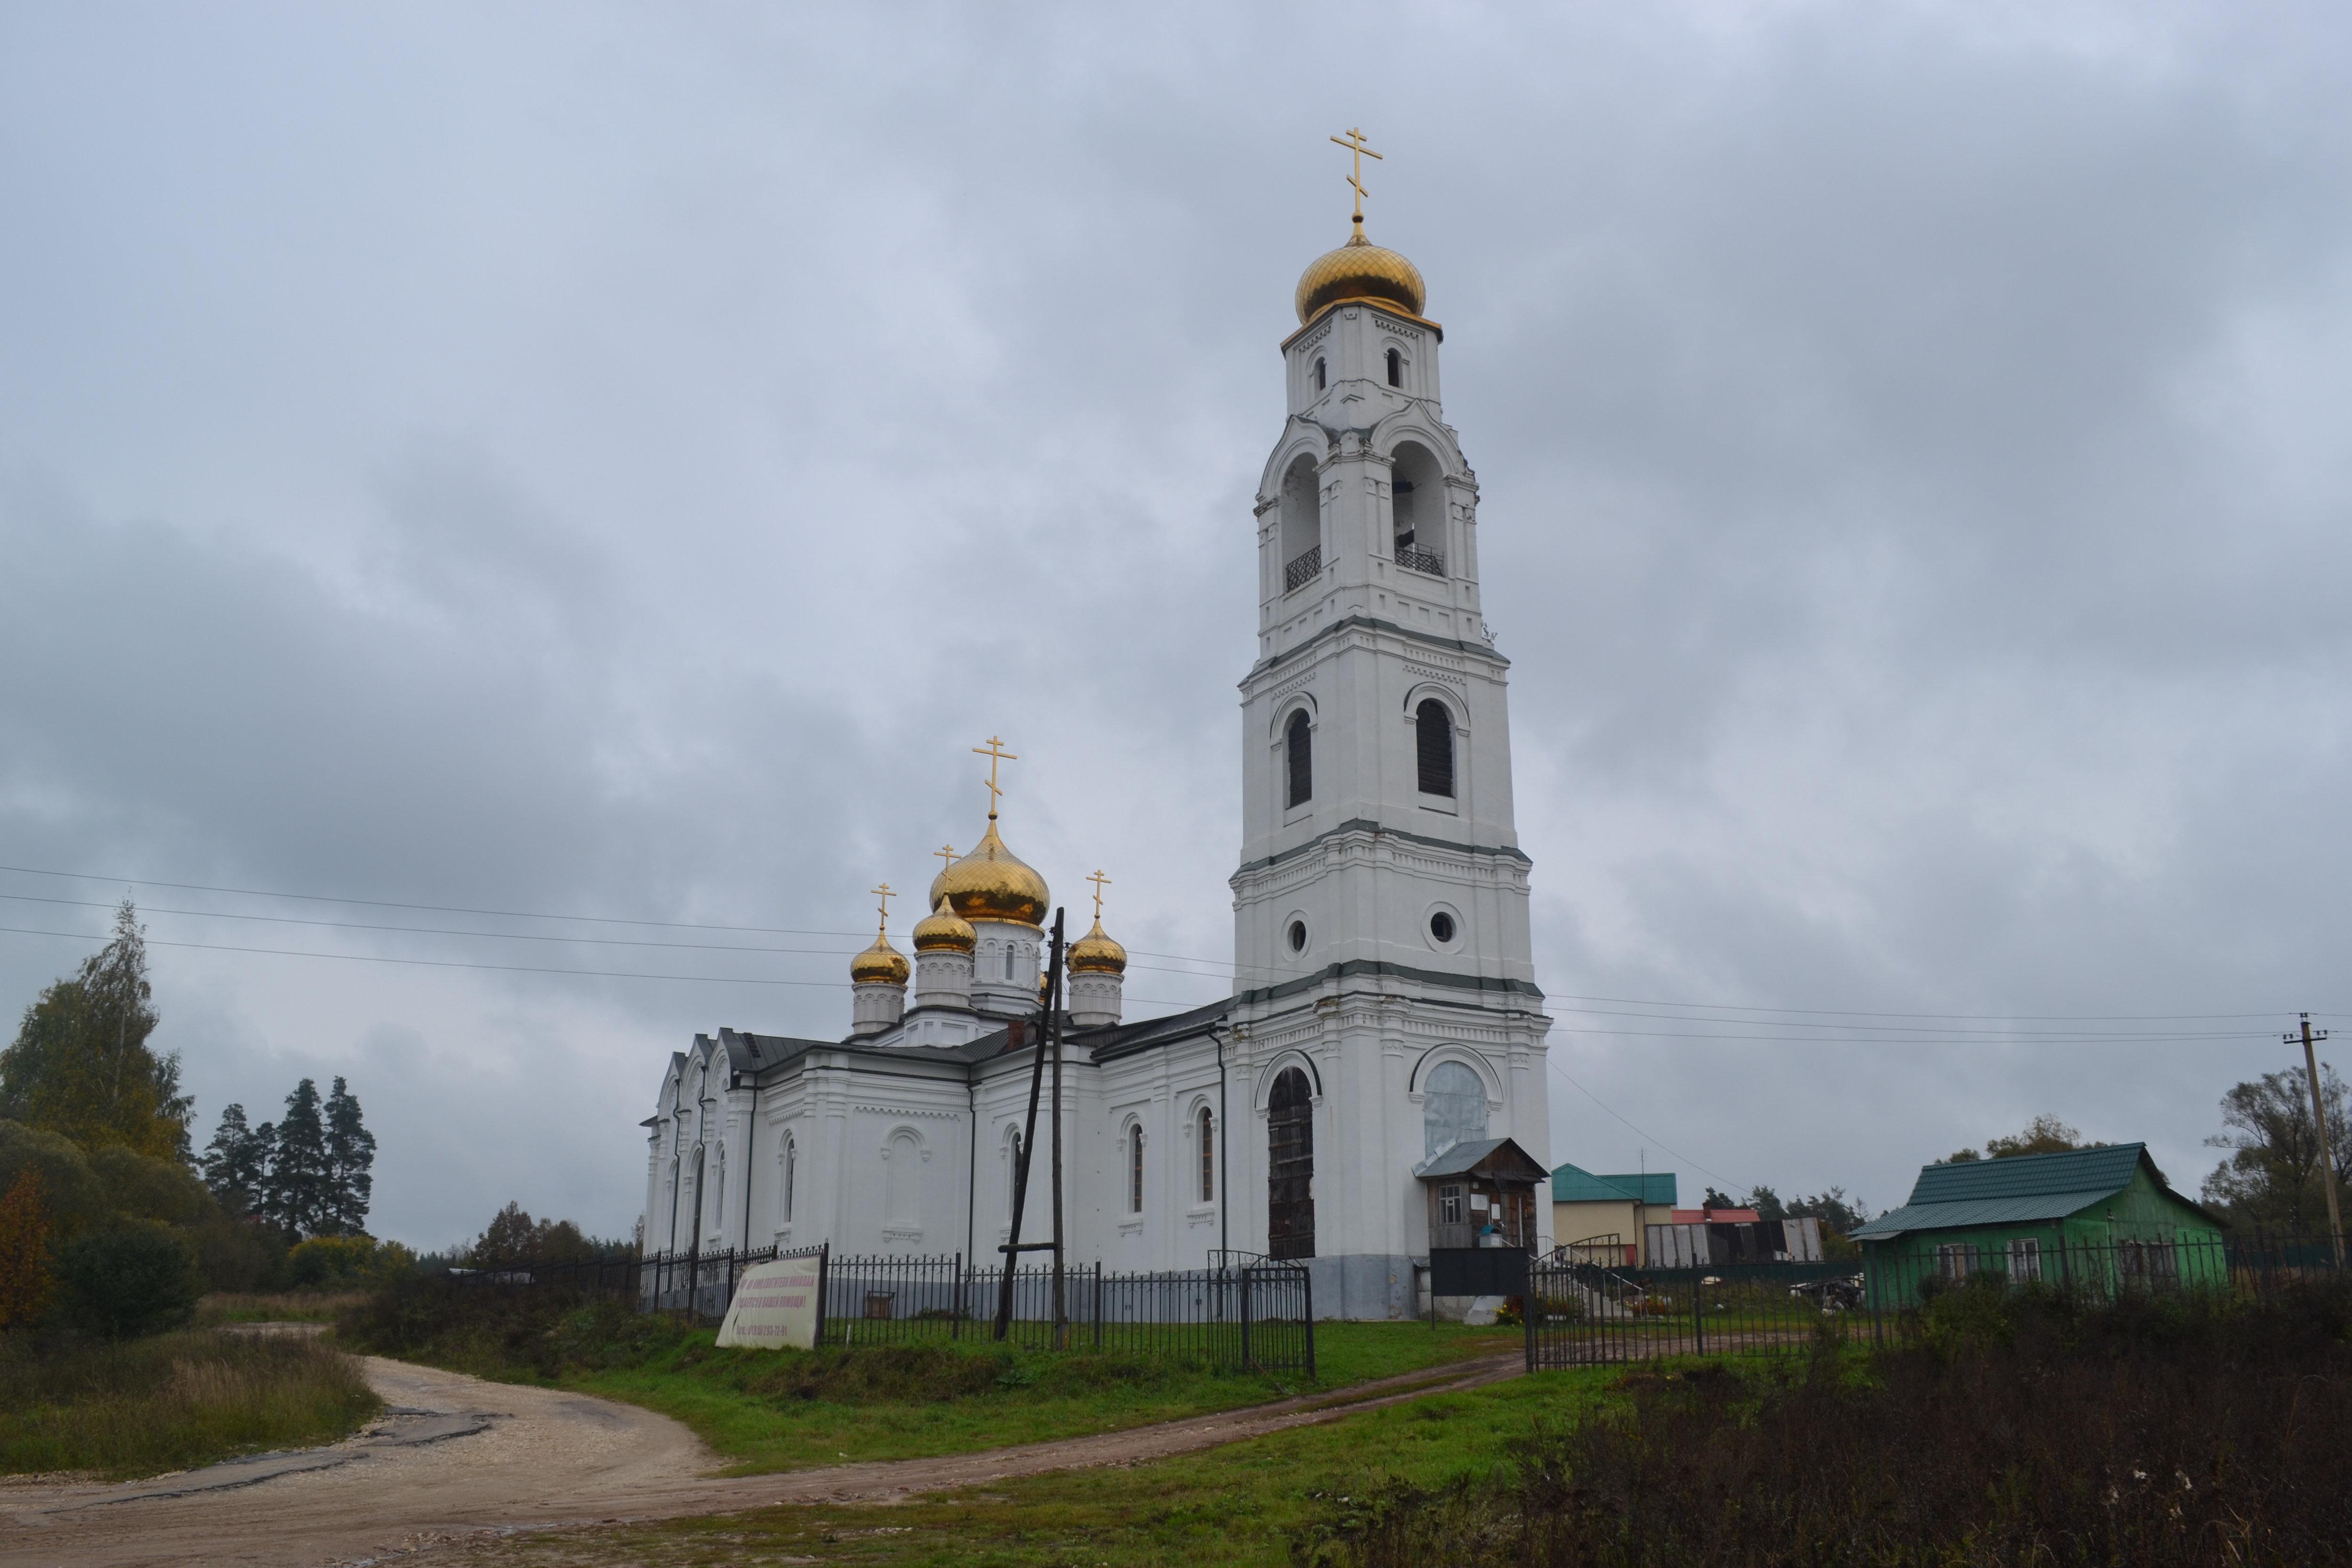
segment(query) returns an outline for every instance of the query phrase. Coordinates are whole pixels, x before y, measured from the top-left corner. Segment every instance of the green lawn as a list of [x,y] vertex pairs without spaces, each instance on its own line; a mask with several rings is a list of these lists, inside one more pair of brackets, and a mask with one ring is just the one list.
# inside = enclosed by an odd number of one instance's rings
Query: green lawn
[[[1047,1565],[1289,1564],[1292,1538],[1343,1525],[1359,1500],[1383,1483],[1432,1484],[1458,1475],[1490,1476],[1507,1468],[1512,1449],[1541,1423],[1573,1422],[1609,1397],[1628,1369],[1612,1368],[1542,1374],[1346,1416],[1333,1422],[1135,1467],[1061,1472],[884,1507],[798,1506],[648,1527],[512,1537],[478,1550],[474,1560],[541,1568],[572,1564],[717,1565],[785,1563],[928,1564],[946,1568],[1044,1568]],[[1365,1339],[1378,1343],[1387,1328],[1373,1325]]]
[[1132,1427],[1400,1374],[1469,1357],[1515,1352],[1524,1343],[1520,1331],[1403,1324],[1326,1323],[1317,1326],[1318,1377],[1313,1384],[1261,1375],[1225,1374],[1130,1354],[1003,1351],[985,1342],[810,1352],[714,1349],[710,1331],[696,1331],[636,1364],[522,1377],[636,1403],[683,1421],[731,1462],[727,1474],[748,1474],[852,1461],[934,1456]]

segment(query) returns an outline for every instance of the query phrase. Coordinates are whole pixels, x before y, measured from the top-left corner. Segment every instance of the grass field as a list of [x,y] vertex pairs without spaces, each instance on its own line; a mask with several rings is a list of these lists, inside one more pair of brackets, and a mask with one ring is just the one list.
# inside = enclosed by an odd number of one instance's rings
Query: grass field
[[199,1300],[196,1319],[197,1326],[268,1321],[286,1321],[331,1323],[346,1309],[363,1303],[368,1298],[365,1292],[325,1293],[311,1290],[261,1294],[209,1293]]
[[30,1335],[0,1339],[0,1472],[79,1471],[118,1479],[192,1467],[244,1453],[332,1442],[356,1430],[382,1408],[353,1361],[310,1336],[264,1336],[196,1329],[126,1342],[35,1341]]
[[1616,1394],[1623,1369],[1598,1369],[1519,1379],[1461,1394],[1443,1394],[1139,1467],[1067,1471],[884,1507],[800,1506],[657,1526],[512,1538],[480,1548],[467,1560],[534,1568],[637,1564],[698,1568],[768,1563],[913,1564],[947,1568],[1133,1568],[1182,1563],[1270,1568],[1292,1563],[1290,1541],[1345,1525],[1367,1497],[1385,1485],[1440,1486],[1460,1478],[1501,1480],[1512,1454],[1538,1427],[1568,1426]]

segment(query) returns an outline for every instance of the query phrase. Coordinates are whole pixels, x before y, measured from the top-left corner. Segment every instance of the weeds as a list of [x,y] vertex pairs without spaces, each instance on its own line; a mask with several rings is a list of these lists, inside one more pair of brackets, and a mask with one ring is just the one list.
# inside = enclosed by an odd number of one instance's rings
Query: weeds
[[243,1334],[199,1329],[119,1343],[16,1336],[0,1341],[0,1470],[14,1473],[71,1470],[118,1478],[183,1468],[247,1452],[333,1441],[360,1427],[382,1407],[353,1360],[310,1336]]
[[1955,1290],[1931,1304],[1907,1346],[1861,1361],[1829,1356],[1745,1378],[1721,1370],[1626,1377],[1622,1405],[1566,1430],[1536,1430],[1504,1473],[1426,1489],[1392,1484],[1300,1538],[1294,1561],[1365,1568],[1416,1563],[1776,1568],[1780,1564],[2294,1564],[2352,1562],[2352,1497],[2340,1483],[2342,1444],[2352,1432],[2352,1291],[2330,1284],[2257,1305],[2179,1297],[2085,1309],[2047,1291]]

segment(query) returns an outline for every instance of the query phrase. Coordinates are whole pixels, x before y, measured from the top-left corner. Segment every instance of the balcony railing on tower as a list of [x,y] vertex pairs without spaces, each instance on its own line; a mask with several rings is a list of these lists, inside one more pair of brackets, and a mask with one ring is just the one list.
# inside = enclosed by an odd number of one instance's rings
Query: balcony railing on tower
[[1295,591],[1318,574],[1322,565],[1319,545],[1286,563],[1285,593]]
[[1418,549],[1409,543],[1401,542],[1395,546],[1394,558],[1396,564],[1406,569],[1439,577],[1446,575],[1444,559],[1440,554]]

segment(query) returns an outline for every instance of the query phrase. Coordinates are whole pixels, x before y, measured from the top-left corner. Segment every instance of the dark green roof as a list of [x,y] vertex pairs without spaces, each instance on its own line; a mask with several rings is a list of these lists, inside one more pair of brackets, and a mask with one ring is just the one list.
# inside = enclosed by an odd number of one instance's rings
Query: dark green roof
[[1555,1203],[1601,1202],[1633,1202],[1671,1207],[1677,1202],[1677,1176],[1672,1173],[1648,1173],[1596,1174],[1567,1163],[1552,1171],[1552,1198]]
[[2158,1190],[2200,1215],[2203,1211],[2171,1189],[2140,1142],[2043,1154],[1923,1166],[1908,1202],[1853,1231],[1854,1240],[1884,1240],[1913,1232],[2063,1219],[2102,1203],[2128,1187],[2142,1163]]

